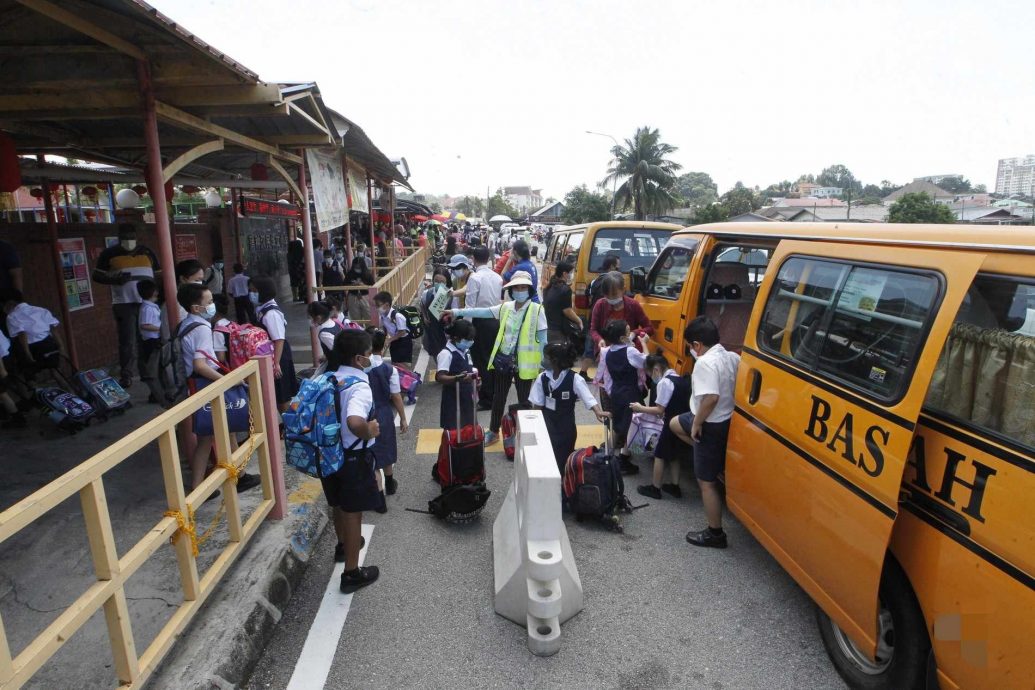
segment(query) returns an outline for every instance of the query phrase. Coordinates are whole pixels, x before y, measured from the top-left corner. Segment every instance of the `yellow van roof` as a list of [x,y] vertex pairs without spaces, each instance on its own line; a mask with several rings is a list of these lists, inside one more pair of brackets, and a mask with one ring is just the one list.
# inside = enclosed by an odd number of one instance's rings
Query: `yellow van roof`
[[586,229],[592,227],[602,227],[606,226],[609,229],[653,229],[677,231],[683,229],[683,226],[677,224],[660,222],[636,221],[601,221],[557,228],[554,229],[554,234]]
[[703,233],[717,235],[756,236],[849,242],[923,246],[994,251],[1018,251],[1027,253],[1035,251],[1035,226],[995,226],[869,223],[804,223],[782,222],[736,222],[704,224],[683,229],[674,236]]

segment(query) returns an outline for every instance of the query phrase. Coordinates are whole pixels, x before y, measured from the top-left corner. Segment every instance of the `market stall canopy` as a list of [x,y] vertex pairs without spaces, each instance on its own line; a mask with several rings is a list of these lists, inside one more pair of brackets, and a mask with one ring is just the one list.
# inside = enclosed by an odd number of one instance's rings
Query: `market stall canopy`
[[512,218],[506,215],[499,214],[494,216],[489,219],[489,223],[502,222],[512,222]]
[[279,84],[262,82],[254,72],[206,43],[140,0],[0,0],[0,54],[4,77],[0,84],[0,130],[10,133],[20,154],[50,154],[110,164],[125,170],[141,170],[146,166],[141,87],[148,82],[153,86],[165,180],[203,185],[231,186],[230,181],[278,182],[260,186],[295,187],[301,147],[342,147],[382,183],[404,182],[400,173],[357,127],[347,143],[337,124],[338,115],[325,106],[315,83]]

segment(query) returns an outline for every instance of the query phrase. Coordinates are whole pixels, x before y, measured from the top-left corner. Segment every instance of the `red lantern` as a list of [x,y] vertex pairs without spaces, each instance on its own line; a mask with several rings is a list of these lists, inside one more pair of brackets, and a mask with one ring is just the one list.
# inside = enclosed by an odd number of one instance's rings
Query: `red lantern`
[[180,188],[184,193],[188,195],[192,195],[198,192],[199,188],[195,186],[191,185],[185,185]]
[[173,185],[172,181],[168,181],[164,185],[165,198],[167,203],[171,202],[173,198]]
[[19,163],[14,142],[9,136],[0,131],[0,192],[14,192],[21,186],[22,182]]
[[38,199],[42,199],[44,195],[43,189],[36,187],[38,188],[32,188],[30,191],[31,196]]
[[147,195],[148,191],[146,186],[139,184],[132,187],[133,191],[137,193],[140,197]]
[[264,181],[268,180],[268,171],[266,166],[261,163],[255,163],[250,166],[250,176],[253,181]]
[[85,196],[91,199],[95,199],[98,195],[98,191],[96,187],[91,186],[87,186],[80,189],[80,193]]

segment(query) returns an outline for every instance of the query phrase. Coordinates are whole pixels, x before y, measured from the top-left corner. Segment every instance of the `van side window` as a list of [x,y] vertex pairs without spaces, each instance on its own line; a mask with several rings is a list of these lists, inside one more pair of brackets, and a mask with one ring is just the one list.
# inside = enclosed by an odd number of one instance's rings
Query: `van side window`
[[704,282],[703,313],[718,326],[721,344],[728,350],[740,353],[756,295],[771,254],[769,249],[745,246],[720,245],[715,251],[715,258]]
[[998,434],[1030,448],[1035,448],[1035,281],[979,274],[971,286],[950,331],[935,370],[924,409],[947,416],[965,425]]
[[688,243],[684,240],[679,244],[671,244],[664,249],[660,258],[655,262],[647,279],[647,294],[664,299],[675,300],[680,298],[697,246],[698,242]]
[[582,244],[584,236],[584,231],[574,232],[569,234],[567,244],[563,250],[563,254],[559,260],[568,260],[574,263],[578,256],[580,248]]
[[548,260],[552,263],[556,264],[562,260],[565,243],[567,239],[567,235],[559,235],[554,237],[550,251],[548,253]]
[[884,401],[894,401],[901,397],[911,378],[923,338],[933,314],[932,307],[939,294],[941,280],[934,274],[889,267],[853,264],[839,261],[790,257],[781,267],[768,299],[757,337],[762,348]]

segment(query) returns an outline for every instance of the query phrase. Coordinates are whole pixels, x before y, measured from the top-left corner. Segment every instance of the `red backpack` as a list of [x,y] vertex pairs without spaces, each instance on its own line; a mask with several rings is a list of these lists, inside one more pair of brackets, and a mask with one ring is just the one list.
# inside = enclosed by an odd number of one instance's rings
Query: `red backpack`
[[226,325],[214,328],[215,331],[226,334],[227,341],[228,367],[234,369],[242,365],[254,356],[273,355],[274,351],[273,343],[264,329],[251,325],[241,325],[232,322]]

